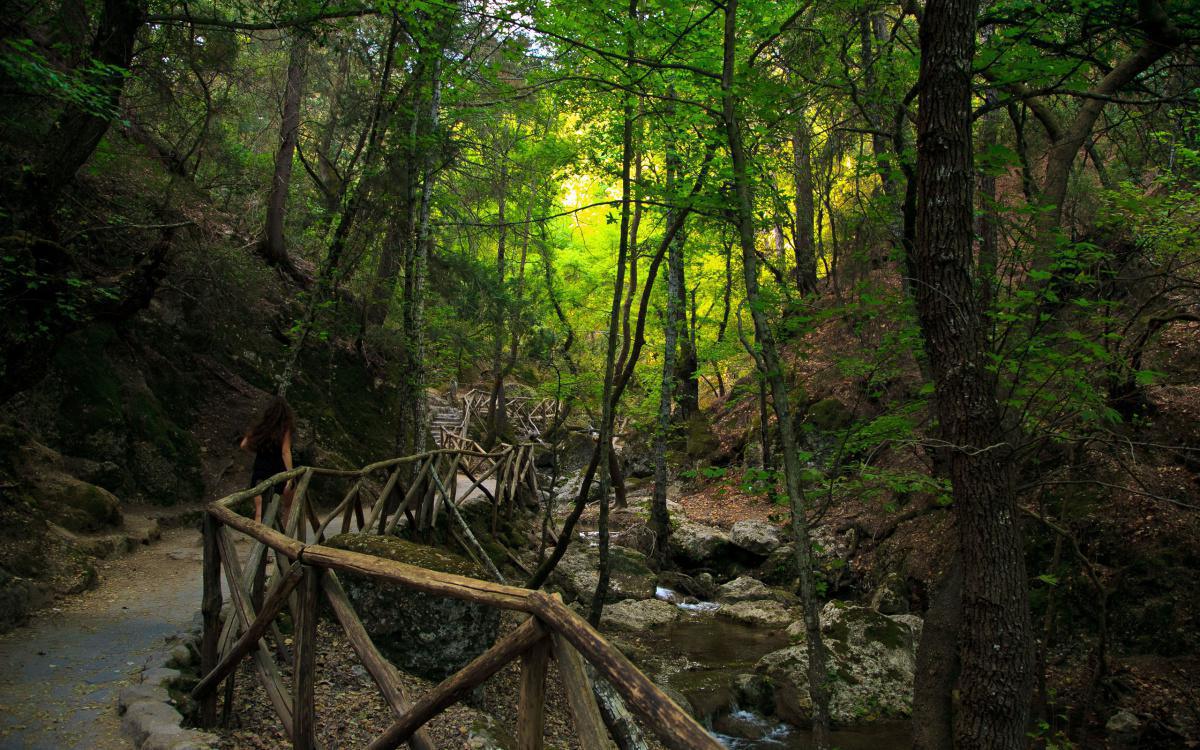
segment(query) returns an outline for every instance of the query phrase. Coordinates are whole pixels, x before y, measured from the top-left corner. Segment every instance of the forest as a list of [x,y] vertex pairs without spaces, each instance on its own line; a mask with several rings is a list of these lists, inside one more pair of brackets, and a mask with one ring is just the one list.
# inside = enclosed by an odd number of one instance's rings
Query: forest
[[[250,458],[237,443],[273,395],[296,409],[286,466],[349,468],[453,448],[506,457],[516,488],[504,509],[500,464],[439,522],[438,464],[390,477],[310,490],[308,512],[335,517],[368,484],[399,538],[481,563],[472,575],[558,593],[727,748],[1186,748],[1200,745],[1200,4],[1187,0],[573,0],[8,0],[0,17],[0,573],[0,660],[7,663],[50,606],[101,591],[119,577],[121,554],[144,555],[176,536],[197,548],[202,504],[246,489]],[[288,747],[257,708],[252,675],[227,689],[219,747]],[[361,746],[390,721],[382,703],[367,735],[317,721],[326,747]],[[13,719],[0,721],[0,747],[74,747],[23,733]],[[542,748],[542,741],[444,739],[434,723],[435,747]],[[429,493],[431,518],[408,511],[406,489]],[[504,724],[503,699],[489,693],[480,710]],[[612,731],[622,750],[660,741]],[[485,492],[494,504],[470,516],[471,492]],[[546,747],[580,747],[570,731],[550,737]],[[354,712],[333,687],[326,710]]]

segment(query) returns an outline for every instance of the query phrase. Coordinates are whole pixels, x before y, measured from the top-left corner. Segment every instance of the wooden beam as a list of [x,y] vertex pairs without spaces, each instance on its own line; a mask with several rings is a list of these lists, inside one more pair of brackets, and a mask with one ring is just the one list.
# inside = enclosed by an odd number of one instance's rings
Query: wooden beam
[[542,750],[544,734],[545,692],[545,681],[550,650],[549,639],[543,639],[522,655],[522,672],[518,707],[517,740],[518,750]]
[[[203,521],[203,584],[202,603],[203,633],[201,647],[201,671],[205,674],[211,673],[217,666],[221,632],[220,613],[222,605],[220,552],[218,536],[219,524],[212,516],[205,514]],[[217,716],[217,697],[214,691],[200,702],[200,726],[211,727],[215,725]]]
[[533,605],[534,613],[574,646],[621,695],[632,710],[669,750],[722,750],[722,746],[685,711],[587,623],[558,601],[542,592],[534,591],[527,596]]
[[[290,736],[293,726],[293,716],[291,698],[283,686],[282,678],[266,646],[259,639],[255,653],[255,662],[258,675],[272,705],[283,724],[285,732]],[[220,541],[222,562],[225,567],[227,580],[231,591],[234,611],[241,623],[243,629],[249,629],[255,617],[249,601],[249,595],[242,583],[242,568],[232,541],[226,529],[222,528],[218,536]]]
[[218,504],[211,504],[206,511],[224,525],[237,530],[263,543],[268,547],[283,554],[291,560],[295,560],[305,545],[249,518],[240,515],[230,509]]
[[[381,691],[384,697],[397,717],[403,716],[411,707],[396,669],[378,650],[354,609],[337,576],[333,571],[323,571],[322,589],[356,654]],[[415,732],[408,742],[410,750],[436,750],[426,731],[422,729]]]
[[225,656],[213,667],[201,670],[204,676],[191,692],[191,697],[195,700],[207,700],[210,695],[215,701],[215,689],[226,676],[235,670],[241,659],[255,647],[286,602],[288,596],[300,581],[301,575],[301,564],[293,563],[286,576],[276,579],[262,609],[252,624],[242,635]]
[[294,720],[292,736],[294,750],[314,750],[315,712],[315,668],[316,660],[319,582],[320,569],[309,566],[302,566],[302,581],[298,592],[299,610],[295,633],[295,656],[293,676],[293,692]]
[[408,739],[416,729],[464,697],[472,690],[545,637],[545,631],[536,618],[530,618],[462,669],[439,684],[422,698],[413,708],[389,727],[368,746],[368,750],[392,750]]
[[586,673],[583,660],[578,652],[571,644],[556,633],[552,638],[554,651],[559,673],[574,722],[582,750],[611,750],[614,746],[610,739],[594,697],[590,681]]
[[304,549],[302,557],[304,563],[393,582],[428,593],[485,604],[508,610],[529,611],[532,605],[528,601],[531,592],[526,589],[483,581],[468,577],[434,571],[370,555],[332,548],[322,545],[310,545]]

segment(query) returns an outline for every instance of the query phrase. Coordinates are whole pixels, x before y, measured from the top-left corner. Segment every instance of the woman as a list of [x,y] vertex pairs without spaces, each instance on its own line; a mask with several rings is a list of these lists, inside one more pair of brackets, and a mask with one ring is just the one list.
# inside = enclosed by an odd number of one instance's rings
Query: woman
[[[239,446],[244,450],[255,453],[255,457],[250,484],[251,488],[274,475],[293,468],[291,448],[295,418],[293,410],[283,397],[275,396],[255,426],[246,433]],[[283,496],[283,520],[288,517],[294,489],[290,480],[285,484],[277,484],[274,489]],[[255,498],[255,522],[262,522],[262,496],[258,494]]]

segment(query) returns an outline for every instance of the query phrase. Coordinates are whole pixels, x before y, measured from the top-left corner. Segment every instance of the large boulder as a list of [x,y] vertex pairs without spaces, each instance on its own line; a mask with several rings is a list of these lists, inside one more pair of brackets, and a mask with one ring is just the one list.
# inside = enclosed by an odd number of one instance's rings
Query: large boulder
[[767,556],[782,545],[783,541],[781,528],[766,521],[754,520],[743,520],[735,523],[730,530],[730,537],[733,544],[749,553],[763,557]]
[[795,603],[795,596],[781,591],[773,590],[757,579],[747,576],[741,576],[720,586],[716,593],[716,600],[724,604],[762,600],[771,600],[790,605]]
[[[500,615],[497,609],[480,604],[438,596],[359,575],[345,574],[340,579],[366,629],[385,656],[402,669],[432,680],[439,680],[455,672],[491,646],[497,637]],[[361,534],[343,534],[328,540],[328,546],[376,556],[442,572],[481,578],[484,574],[474,563],[446,551],[392,537]]]
[[717,528],[685,520],[672,530],[669,543],[670,553],[677,561],[687,566],[702,567],[719,567],[723,565],[731,550],[732,542],[728,534]]
[[[822,634],[830,661],[829,670],[835,677],[831,684],[830,714],[835,723],[854,724],[908,716],[911,712],[916,648],[920,633],[908,615],[889,617],[869,608],[847,605],[835,601],[826,605],[821,614]],[[764,655],[755,669],[770,679],[775,688],[775,706],[778,716],[791,723],[801,725],[811,722],[812,708],[809,695],[807,645],[802,643]],[[803,623],[797,622],[787,630],[794,638],[803,638]]]
[[[628,599],[650,599],[654,597],[656,588],[656,577],[647,564],[645,555],[635,550],[613,544],[610,548],[610,579],[606,602],[613,603]],[[559,584],[570,598],[591,601],[598,583],[599,554],[597,549],[577,544],[572,546],[559,562],[554,573],[555,582]]]
[[74,532],[92,532],[119,525],[122,520],[119,501],[110,491],[60,472],[48,472],[36,476],[31,483],[30,494],[45,509],[50,520]]
[[787,627],[794,619],[793,613],[778,601],[770,600],[753,600],[739,602],[723,606],[717,610],[718,616],[758,628],[781,630]]
[[889,573],[875,588],[871,593],[869,599],[869,606],[882,614],[888,615],[905,614],[909,612],[909,595],[908,588],[902,578],[895,573]]
[[799,575],[799,568],[796,560],[794,548],[790,543],[777,548],[770,553],[767,558],[757,569],[756,576],[770,585],[783,586],[790,586],[794,584]]
[[678,619],[680,615],[679,608],[671,603],[656,599],[645,600],[625,600],[605,606],[601,619],[601,626],[606,629],[634,632],[641,632],[666,625]]

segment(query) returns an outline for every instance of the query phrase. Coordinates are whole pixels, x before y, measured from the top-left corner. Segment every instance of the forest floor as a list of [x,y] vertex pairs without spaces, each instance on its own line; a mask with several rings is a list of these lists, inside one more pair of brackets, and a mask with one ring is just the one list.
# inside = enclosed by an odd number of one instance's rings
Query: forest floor
[[116,708],[116,694],[164,645],[164,639],[188,628],[201,603],[201,537],[192,529],[167,530],[161,539],[128,555],[99,562],[100,583],[95,589],[63,600],[35,616],[26,625],[0,637],[0,746],[1,750],[113,750],[131,747],[121,733]]

